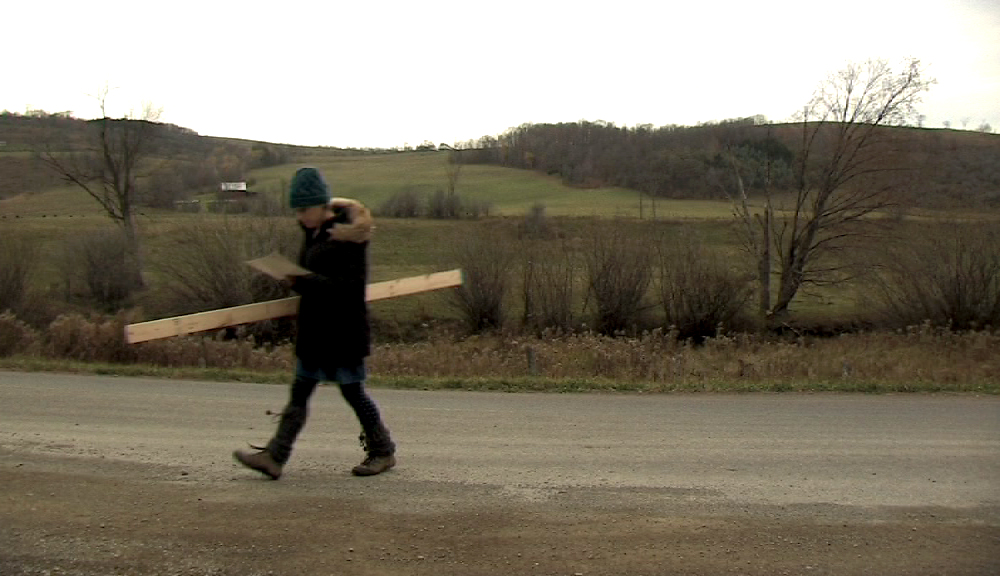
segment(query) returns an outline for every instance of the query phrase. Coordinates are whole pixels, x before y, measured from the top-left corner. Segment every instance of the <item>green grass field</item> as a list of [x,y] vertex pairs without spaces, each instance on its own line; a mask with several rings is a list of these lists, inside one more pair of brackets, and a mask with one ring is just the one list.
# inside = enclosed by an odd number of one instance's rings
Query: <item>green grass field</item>
[[[482,165],[465,165],[460,169],[456,191],[464,200],[490,203],[496,216],[523,216],[538,202],[544,203],[548,215],[557,216],[639,217],[639,196],[634,191],[618,188],[577,189],[566,186],[556,177],[529,171]],[[303,163],[315,166],[323,172],[335,195],[356,198],[376,208],[399,191],[413,191],[426,196],[438,190],[446,190],[448,185],[448,155],[440,152],[415,152],[408,153],[362,156],[311,156]],[[663,218],[728,218],[732,212],[726,202],[702,201],[661,201],[657,201],[657,216]],[[258,188],[276,191],[291,178],[296,166],[286,165],[253,171],[252,175]],[[645,198],[644,216],[651,216],[650,200]]]

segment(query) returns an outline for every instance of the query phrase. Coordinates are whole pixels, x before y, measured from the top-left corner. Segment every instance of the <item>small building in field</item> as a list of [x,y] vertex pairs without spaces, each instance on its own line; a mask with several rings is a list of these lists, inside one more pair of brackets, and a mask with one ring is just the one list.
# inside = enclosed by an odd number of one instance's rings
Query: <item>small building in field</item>
[[222,182],[220,185],[219,199],[236,199],[245,198],[253,195],[253,192],[248,189],[246,182]]

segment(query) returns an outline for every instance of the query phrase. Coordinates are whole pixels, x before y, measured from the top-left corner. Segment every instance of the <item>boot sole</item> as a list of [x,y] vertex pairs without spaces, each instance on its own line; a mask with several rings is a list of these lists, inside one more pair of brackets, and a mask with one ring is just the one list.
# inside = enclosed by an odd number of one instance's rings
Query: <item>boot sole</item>
[[247,468],[258,472],[266,476],[272,480],[278,480],[281,475],[280,471],[276,473],[273,472],[264,467],[255,465],[245,460],[241,454],[236,450],[233,454],[234,459],[240,464]]
[[391,463],[381,470],[377,471],[360,467],[356,467],[351,471],[354,476],[361,476],[361,477],[378,475],[387,471],[394,467],[396,465],[395,458]]

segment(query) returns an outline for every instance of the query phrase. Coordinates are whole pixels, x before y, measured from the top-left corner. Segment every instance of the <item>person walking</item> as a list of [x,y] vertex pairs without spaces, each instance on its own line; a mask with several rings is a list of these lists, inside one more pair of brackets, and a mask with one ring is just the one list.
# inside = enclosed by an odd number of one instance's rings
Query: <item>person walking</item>
[[365,389],[366,371],[365,360],[371,353],[368,312],[365,298],[368,272],[367,251],[373,229],[373,219],[367,207],[353,199],[331,198],[330,189],[317,168],[305,167],[296,172],[290,185],[289,202],[304,233],[298,264],[310,272],[305,275],[287,278],[290,288],[300,295],[295,346],[296,366],[288,402],[281,413],[275,433],[265,446],[251,446],[255,451],[237,450],[233,454],[237,462],[274,480],[279,478],[291,454],[294,444],[308,417],[310,398],[321,380],[336,382],[345,401],[351,406],[361,426],[361,444],[366,453],[363,462],[352,469],[353,475],[364,476],[379,474],[395,466],[395,445],[375,403]]

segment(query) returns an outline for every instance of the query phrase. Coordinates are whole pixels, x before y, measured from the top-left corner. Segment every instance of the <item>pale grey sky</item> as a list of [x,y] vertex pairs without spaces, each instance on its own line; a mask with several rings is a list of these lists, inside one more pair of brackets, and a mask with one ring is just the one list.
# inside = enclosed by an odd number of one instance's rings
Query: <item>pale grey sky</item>
[[484,3],[473,0],[308,1],[273,3],[177,0],[155,6],[134,1],[15,1],[4,6],[3,73],[0,77],[0,108],[23,113],[28,107],[92,118],[99,111],[92,95],[109,85],[109,113],[118,116],[149,101],[164,110],[162,120],[205,134],[307,145],[394,147],[426,141],[452,143],[498,133],[523,123],[604,120],[623,126],[685,124],[762,114],[775,121],[786,120],[806,102],[821,79],[853,60],[919,58],[938,82],[924,98],[925,125],[975,128],[985,121],[1000,132],[1000,4],[992,0],[844,0],[833,3],[781,0],[693,2],[512,0]]

